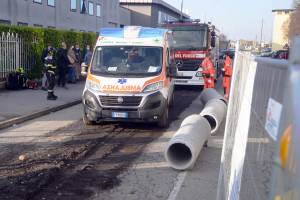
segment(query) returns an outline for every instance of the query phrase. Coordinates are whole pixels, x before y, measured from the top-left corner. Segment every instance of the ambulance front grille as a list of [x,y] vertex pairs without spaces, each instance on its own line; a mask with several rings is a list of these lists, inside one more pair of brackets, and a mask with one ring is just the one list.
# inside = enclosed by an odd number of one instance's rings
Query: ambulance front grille
[[135,106],[139,106],[141,102],[142,98],[141,96],[99,96],[101,104],[104,106],[130,106],[134,107]]

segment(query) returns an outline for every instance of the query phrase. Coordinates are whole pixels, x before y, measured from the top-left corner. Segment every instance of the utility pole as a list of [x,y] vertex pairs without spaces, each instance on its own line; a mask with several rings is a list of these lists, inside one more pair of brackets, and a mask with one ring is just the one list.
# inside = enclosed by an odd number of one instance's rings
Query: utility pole
[[260,42],[259,52],[261,53],[262,47],[262,42],[263,32],[264,20],[262,19],[261,31]]
[[255,40],[255,47],[257,47],[258,39],[257,35],[256,33]]
[[181,13],[180,20],[183,21],[183,0],[181,0]]

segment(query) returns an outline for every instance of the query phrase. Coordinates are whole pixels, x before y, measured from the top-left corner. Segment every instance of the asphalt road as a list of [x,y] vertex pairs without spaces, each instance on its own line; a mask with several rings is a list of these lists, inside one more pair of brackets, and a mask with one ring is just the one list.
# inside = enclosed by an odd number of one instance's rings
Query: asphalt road
[[[0,192],[0,199],[75,199],[179,199],[213,199],[215,193],[221,148],[220,149],[222,135],[210,138],[209,147],[203,150],[194,170],[188,173],[176,171],[169,168],[163,157],[164,146],[179,127],[182,120],[187,116],[201,111],[202,106],[198,98],[200,92],[200,88],[191,88],[181,87],[176,89],[174,106],[170,111],[170,125],[168,129],[160,129],[152,124],[120,123],[108,123],[100,125],[85,127],[81,119],[81,105],[75,106],[28,122],[5,130],[0,131]],[[201,183],[204,188],[201,193]]]

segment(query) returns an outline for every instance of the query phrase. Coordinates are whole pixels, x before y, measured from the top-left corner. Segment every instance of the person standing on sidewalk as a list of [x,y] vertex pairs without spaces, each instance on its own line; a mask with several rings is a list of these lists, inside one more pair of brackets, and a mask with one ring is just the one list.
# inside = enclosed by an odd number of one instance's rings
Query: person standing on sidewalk
[[215,71],[213,63],[211,60],[211,53],[207,51],[205,59],[202,62],[201,66],[203,70],[202,72],[204,79],[204,87],[205,89],[209,88],[213,88],[215,87],[214,78]]
[[77,60],[76,59],[76,58],[74,50],[74,46],[71,46],[68,51],[67,53],[68,61],[69,59],[68,72],[68,83],[76,83],[76,73],[75,64]]
[[[46,58],[49,51],[51,51],[51,49],[53,49],[52,45],[50,44],[48,44],[46,49],[45,47],[42,52],[41,59],[41,60],[43,64],[44,66],[46,61],[45,58]],[[46,73],[46,71],[45,67],[43,71],[42,74],[43,72],[42,83],[42,90],[45,90],[46,92],[48,85]]]
[[227,100],[229,98],[230,86],[232,73],[232,69],[231,64],[232,66],[232,61],[228,54],[226,54],[224,63],[224,67],[222,68],[223,76],[223,82],[224,92],[224,96]]
[[66,88],[67,90],[66,84],[65,86],[66,80],[66,74],[68,69],[69,61],[67,55],[67,47],[65,42],[62,42],[61,44],[61,48],[58,49],[57,56],[58,75],[58,86],[61,86]]
[[84,63],[87,65],[89,65],[92,57],[92,51],[89,44],[88,46],[87,44],[86,51],[84,58]]
[[76,81],[79,81],[81,72],[81,54],[79,44],[76,44],[74,50],[74,51],[76,58],[76,62],[74,63],[76,72]]
[[44,57],[44,64],[47,78],[48,86],[48,91],[47,100],[56,100],[58,96],[54,95],[55,80],[56,66],[55,54],[55,50],[54,48],[50,48],[48,47],[52,45],[48,45],[48,46],[47,50],[43,52],[42,57]]

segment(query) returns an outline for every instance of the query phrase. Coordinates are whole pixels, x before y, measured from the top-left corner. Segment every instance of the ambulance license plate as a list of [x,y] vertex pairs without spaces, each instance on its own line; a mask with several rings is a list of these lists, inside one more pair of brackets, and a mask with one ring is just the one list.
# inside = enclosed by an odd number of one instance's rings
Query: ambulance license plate
[[175,83],[187,83],[189,81],[183,80],[176,80]]
[[126,112],[112,112],[112,117],[115,118],[128,118],[128,113]]

